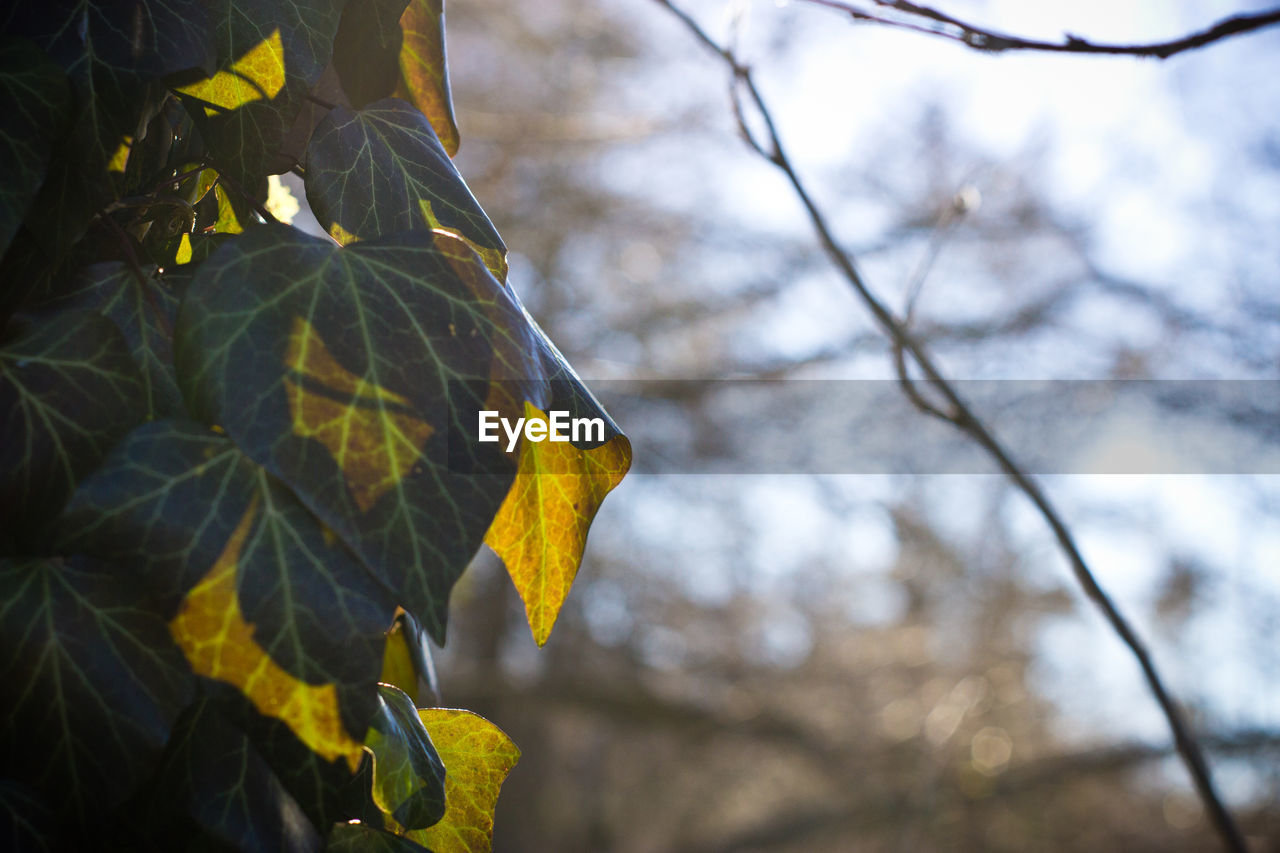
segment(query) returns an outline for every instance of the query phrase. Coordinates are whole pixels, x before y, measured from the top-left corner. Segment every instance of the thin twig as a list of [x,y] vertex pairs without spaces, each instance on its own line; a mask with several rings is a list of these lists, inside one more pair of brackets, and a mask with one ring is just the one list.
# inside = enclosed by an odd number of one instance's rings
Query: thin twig
[[[805,208],[822,247],[895,346],[911,356],[931,388],[944,400],[949,412],[926,402],[921,410],[955,425],[982,447],[1015,486],[1031,501],[1051,530],[1080,587],[1095,605],[1140,665],[1149,689],[1166,718],[1173,740],[1225,848],[1233,853],[1245,853],[1247,848],[1239,829],[1218,795],[1201,748],[1164,683],[1145,644],[1099,584],[1062,517],[1038,485],[1016,463],[1009,452],[941,374],[927,351],[870,289],[852,257],[839,246],[824,215],[808,191],[785,152],[770,111],[746,66],[711,38],[689,15],[667,0],[653,0],[677,16],[698,40],[725,62],[733,76],[735,110],[749,145],[786,175],[796,195]],[[768,137],[764,142],[751,135],[741,111],[740,94],[744,89],[756,107]],[[919,406],[920,394],[908,394]]]
[[149,193],[153,195],[168,187],[176,188],[182,181],[190,177],[197,176],[208,167],[202,162],[201,164],[192,169],[176,175],[164,179],[157,183]]
[[903,0],[865,0],[873,5],[905,17],[896,17],[877,14],[846,0],[804,0],[808,2],[841,11],[855,19],[946,38],[984,52],[1027,51],[1165,58],[1202,47],[1224,39],[1280,24],[1280,8],[1253,14],[1241,14],[1224,19],[1205,29],[1174,40],[1144,44],[1118,44],[1098,43],[1067,33],[1062,42],[1049,42],[998,32],[969,23],[932,8]]
[[319,97],[309,92],[305,97],[309,101],[327,110],[331,110],[336,109],[337,105]]

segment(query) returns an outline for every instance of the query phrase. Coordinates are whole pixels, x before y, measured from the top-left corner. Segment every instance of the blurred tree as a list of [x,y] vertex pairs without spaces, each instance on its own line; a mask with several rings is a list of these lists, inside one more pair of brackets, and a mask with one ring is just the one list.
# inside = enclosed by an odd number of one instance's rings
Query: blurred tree
[[[447,699],[502,722],[525,751],[497,811],[497,851],[955,850],[1203,850],[1215,841],[1161,731],[1148,740],[1113,731],[1085,712],[1103,688],[1063,662],[1073,625],[1102,631],[1007,487],[985,478],[639,478],[619,490],[550,644],[535,655],[516,600],[495,594],[505,583],[494,560],[479,559],[454,597],[459,629],[443,658]],[[512,280],[543,324],[588,377],[891,377],[887,343],[851,306],[843,315],[828,308],[839,289],[790,201],[771,219],[733,208],[744,193],[784,199],[737,143],[715,74],[646,3],[468,1],[449,7],[454,83],[463,110],[461,169],[513,249]],[[899,308],[925,280],[915,308],[913,328],[955,375],[969,377],[1273,377],[1280,351],[1273,225],[1221,191],[1231,246],[1263,246],[1272,276],[1217,244],[1204,263],[1238,284],[1196,301],[1189,288],[1116,270],[1097,226],[1052,199],[1048,140],[1004,159],[967,137],[947,102],[926,97],[904,107],[847,163],[823,173],[821,193],[867,268]],[[1274,711],[1278,634],[1274,564],[1246,577],[1224,563],[1249,550],[1189,554],[1169,537],[1169,511],[1146,493],[1141,499],[1074,496],[1070,508],[1081,529],[1137,536],[1156,571],[1137,619],[1193,708],[1215,766],[1229,770],[1238,821],[1262,849],[1280,849],[1280,734],[1217,710],[1205,671],[1216,654],[1186,645],[1222,622],[1225,588],[1258,681],[1240,689]],[[771,19],[760,65],[785,66],[817,38],[798,15]],[[1235,510],[1275,526],[1267,485],[1237,482]],[[1276,181],[1277,160],[1254,157],[1256,180]],[[1266,124],[1251,145],[1265,152]]]

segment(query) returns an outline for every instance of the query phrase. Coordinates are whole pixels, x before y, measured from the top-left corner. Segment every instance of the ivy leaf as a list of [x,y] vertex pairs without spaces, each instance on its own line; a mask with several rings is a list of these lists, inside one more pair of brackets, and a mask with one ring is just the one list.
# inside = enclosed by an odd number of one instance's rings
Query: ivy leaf
[[67,72],[73,86],[77,111],[68,137],[56,148],[41,190],[26,220],[47,251],[56,256],[80,238],[95,212],[115,198],[115,187],[107,171],[125,137],[135,133],[141,119],[157,107],[159,98],[152,83],[167,75],[212,65],[209,34],[210,20],[203,0],[81,0],[77,2],[12,3],[3,14],[3,31],[30,38]]
[[71,102],[70,86],[65,74],[34,45],[22,39],[6,37],[0,40],[0,255],[8,247],[21,224],[44,179],[55,142],[64,134],[70,114]]
[[430,828],[408,832],[408,837],[440,853],[487,853],[491,850],[494,812],[501,785],[519,759],[520,751],[505,733],[493,723],[469,711],[439,708],[420,709],[418,714],[448,771],[445,781],[447,809],[442,819]]
[[349,0],[345,7],[334,44],[333,63],[343,89],[352,105],[359,108],[393,94],[400,78],[399,61],[403,41],[400,19],[405,10],[407,0]]
[[59,842],[57,818],[46,802],[27,786],[7,780],[0,780],[0,841],[10,853],[50,853],[63,848]]
[[81,0],[75,3],[16,3],[6,16],[5,30],[32,39],[68,72],[75,84],[81,105],[101,148],[97,159],[106,165],[122,135],[132,133],[147,84],[164,76],[197,68],[209,68],[213,59],[209,46],[210,22],[205,3],[198,0]]
[[429,120],[449,157],[456,155],[459,145],[459,132],[456,124],[449,83],[445,41],[444,0],[410,0],[399,22],[403,33],[403,44],[399,58],[402,80],[400,90],[395,94],[413,103]]
[[163,802],[175,803],[214,836],[238,850],[266,850],[296,853],[319,850],[322,842],[316,829],[243,731],[226,718],[212,701],[203,698],[190,708],[175,730],[160,779]]
[[169,632],[197,674],[235,689],[258,714],[283,724],[297,741],[325,762],[345,762],[353,772],[363,751],[353,731],[363,732],[368,720],[351,723],[342,698],[347,683],[371,687],[380,665],[382,629],[390,620],[392,607],[355,559],[285,489],[248,460],[225,438],[195,425],[168,421],[144,425],[131,435],[77,493],[62,522],[62,545],[116,555],[134,568],[137,578],[164,595]]
[[189,671],[157,613],[136,586],[128,583],[110,566],[79,555],[67,559],[0,560],[0,638],[7,653],[0,667],[0,713],[5,754],[11,758],[10,772],[79,815],[95,812],[123,801],[152,768],[168,740],[171,727],[193,694]]
[[72,491],[77,481],[102,459],[111,446],[146,415],[145,388],[122,333],[107,318],[87,313],[62,313],[45,318],[0,348],[0,536],[32,548]]
[[329,62],[344,0],[264,0],[250,5],[234,0],[219,0],[216,16],[217,73],[210,77],[178,88],[198,124],[215,163],[238,184],[251,191],[269,172],[277,170],[274,160],[309,91]]
[[[160,421],[139,427],[109,455],[101,468],[83,482],[61,520],[61,547],[82,550],[132,566],[144,583],[164,596],[174,632],[198,673],[242,687],[261,712],[290,722],[304,741],[324,742],[329,760],[343,751],[341,727],[331,720],[334,684],[373,684],[380,670],[384,631],[395,611],[389,595],[346,548],[280,483],[246,458],[229,439],[188,421]],[[210,608],[225,598],[229,609],[220,615]]]
[[439,694],[436,674],[425,634],[413,616],[406,612],[400,612],[392,629],[387,633],[381,681],[392,685],[404,691],[415,705],[425,704],[427,700],[423,693],[433,701]]
[[506,246],[457,171],[425,115],[399,99],[388,98],[357,111],[334,108],[317,127],[307,150],[306,188],[308,200],[320,224],[341,241],[349,235],[361,240],[415,228],[437,228],[460,238],[473,248],[500,281],[506,278]]
[[326,853],[425,853],[432,852],[408,839],[373,827],[360,824],[340,823],[333,826],[325,848]]
[[[199,686],[221,715],[248,737],[254,748],[315,827],[326,827],[337,821],[356,819],[382,826],[383,815],[372,802],[370,795],[370,759],[362,744],[355,755],[340,754],[331,760],[318,754],[280,717],[263,715],[250,698],[232,684],[200,677]],[[339,715],[346,730],[365,732],[375,712],[378,695],[376,683],[356,686],[337,685],[335,713]]]
[[[501,558],[525,606],[528,624],[539,647],[546,643],[580,564],[590,526],[605,496],[618,485],[630,468],[632,453],[630,443],[556,347],[531,317],[527,320],[535,332],[537,356],[553,390],[549,410],[566,411],[571,419],[599,420],[603,429],[579,437],[570,435],[570,442],[521,442],[517,477],[484,540]],[[548,413],[525,401],[525,417],[546,421]]]
[[402,690],[382,683],[379,687],[379,706],[365,739],[365,745],[373,757],[373,799],[381,810],[392,817],[399,825],[411,829],[421,829],[436,823],[445,812],[446,800],[445,784],[446,770],[410,698]]
[[287,227],[256,228],[226,245],[200,266],[179,312],[174,346],[179,379],[189,404],[209,423],[221,425],[246,454],[289,485],[308,507],[400,595],[400,604],[416,615],[437,642],[443,642],[449,590],[477,548],[513,477],[513,465],[496,445],[477,442],[477,412],[486,405],[494,370],[510,371],[524,397],[541,402],[546,392],[539,366],[529,358],[531,330],[508,291],[490,277],[462,276],[427,231],[410,232],[341,249]]
[[236,583],[240,553],[252,529],[258,505],[253,501],[208,574],[191,590],[178,613],[169,623],[169,630],[198,675],[231,684],[247,697],[261,714],[281,720],[312,751],[329,762],[345,758],[354,772],[359,760],[359,746],[344,726],[336,684],[311,685],[289,674],[256,642],[254,626],[245,619],[237,594]]
[[418,675],[414,662],[406,626],[398,618],[391,631],[388,632],[384,651],[383,668],[380,680],[401,689],[416,706],[418,702]]
[[134,268],[118,261],[91,265],[79,273],[66,293],[48,307],[94,312],[107,317],[120,329],[140,370],[148,418],[161,418],[177,413],[182,405],[172,366],[172,332],[179,300],[170,285],[168,277],[160,275],[156,267]]
[[[605,497],[625,476],[631,461],[630,443],[619,434],[602,446],[583,450],[568,442],[522,442],[516,479],[485,537],[485,542],[502,558],[525,606],[528,624],[539,647],[546,642],[578,570],[592,519]],[[525,418],[547,422],[547,414],[526,401]]]

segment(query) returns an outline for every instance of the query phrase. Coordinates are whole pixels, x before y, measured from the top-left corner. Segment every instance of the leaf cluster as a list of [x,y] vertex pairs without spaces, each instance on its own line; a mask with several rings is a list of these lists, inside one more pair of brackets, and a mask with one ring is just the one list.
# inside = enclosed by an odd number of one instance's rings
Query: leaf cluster
[[[0,11],[0,649],[0,837],[8,850],[487,850],[495,796],[519,752],[495,725],[467,712],[427,707],[428,639],[444,643],[450,590],[483,541],[506,561],[542,644],[577,569],[593,513],[629,468],[631,447],[521,305],[506,279],[506,246],[451,162],[460,141],[448,89],[442,0],[57,0]],[[512,453],[476,440],[477,411],[541,418],[552,408],[606,420],[606,439],[588,446],[523,444]],[[270,176],[297,173],[328,240],[275,221]]]

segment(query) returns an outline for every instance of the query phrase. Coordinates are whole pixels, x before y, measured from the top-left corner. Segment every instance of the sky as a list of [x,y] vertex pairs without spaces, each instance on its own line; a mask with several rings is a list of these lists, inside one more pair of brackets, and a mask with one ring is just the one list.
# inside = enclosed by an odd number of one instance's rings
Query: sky
[[[1040,155],[1040,179],[1060,217],[1084,224],[1095,257],[1114,275],[1139,277],[1189,309],[1230,315],[1240,293],[1275,294],[1280,265],[1280,169],[1259,166],[1265,148],[1280,141],[1280,30],[1249,36],[1166,61],[1029,54],[988,56],[936,38],[859,24],[801,2],[683,3],[714,37],[724,38],[736,25],[742,57],[752,65],[795,163],[849,246],[871,241],[887,224],[876,208],[838,195],[839,173],[874,155],[885,130],[909,127],[924,100],[940,104],[957,135],[994,161],[1016,161],[1031,151]],[[1274,477],[1096,477],[1048,477],[1047,489],[1062,506],[1102,584],[1129,613],[1149,613],[1159,577],[1172,559],[1196,559],[1218,570],[1209,607],[1178,637],[1141,625],[1178,695],[1206,703],[1223,726],[1280,728],[1280,661],[1275,653],[1275,618],[1267,637],[1254,634],[1259,609],[1280,603],[1280,485]],[[1087,741],[1125,736],[1162,742],[1167,731],[1131,660],[1081,595],[1074,615],[1056,620],[1041,638],[1043,688],[1058,702],[1071,733]],[[788,236],[808,233],[803,214],[785,182],[741,149],[724,117],[725,151],[707,181],[720,189],[710,196],[685,190],[695,169],[659,146],[665,170],[644,167],[655,152],[632,149],[611,162],[606,178],[624,191],[657,196],[674,207],[716,204],[726,223]],[[1096,41],[1151,41],[1179,36],[1258,3],[1077,0],[954,2],[937,5],[997,29],[1050,40],[1068,31]],[[635,82],[633,109],[673,108],[723,90],[724,70],[658,9],[637,11],[671,63]],[[828,271],[795,283],[796,299],[779,304],[767,341],[789,355],[808,342],[839,339],[860,322],[859,307]],[[754,565],[770,567],[758,583],[784,582],[810,555],[801,546],[816,498],[805,484],[763,489]],[[1276,362],[1251,368],[1189,348],[1150,368],[1162,378],[1278,378]],[[1025,502],[1014,501],[1007,519],[1050,576],[1070,576],[1039,519]],[[1067,350],[1018,358],[1013,368],[1023,376],[1091,377],[1096,367]],[[715,526],[695,526],[687,544],[701,569],[693,596],[716,595]],[[875,519],[862,522],[860,567],[887,562],[893,544]],[[661,498],[628,500],[625,484],[596,525],[620,524],[623,513],[662,513]],[[1084,307],[1080,321],[1108,333],[1141,335],[1142,321]],[[892,366],[881,356],[829,366],[831,376],[892,376]],[[963,529],[969,480],[957,477],[941,514]],[[1230,796],[1248,797],[1249,779],[1225,766],[1223,785]],[[894,295],[893,269],[871,266],[872,286]],[[678,519],[657,520],[655,530],[679,527]],[[955,361],[950,375],[965,378],[966,363]],[[608,375],[627,374],[627,365],[609,365]]]

